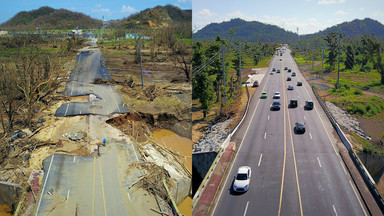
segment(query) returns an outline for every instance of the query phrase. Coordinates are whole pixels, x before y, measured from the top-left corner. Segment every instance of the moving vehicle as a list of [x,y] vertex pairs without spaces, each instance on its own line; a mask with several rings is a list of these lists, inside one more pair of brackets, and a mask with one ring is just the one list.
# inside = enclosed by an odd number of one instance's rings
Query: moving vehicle
[[278,68],[277,73],[280,73],[280,70]]
[[287,81],[291,81],[291,77],[287,77]]
[[242,166],[240,167],[239,167],[236,175],[234,178],[233,186],[233,190],[236,192],[244,192],[248,191],[250,182],[251,174],[251,168],[248,166]]
[[264,92],[262,92],[261,97],[262,99],[267,98],[267,94],[264,90]]
[[275,92],[273,98],[274,99],[279,99],[280,97],[280,92]]
[[288,88],[288,90],[294,90],[294,87],[291,85],[289,85]]
[[286,67],[285,65],[284,70],[288,70],[287,65]]
[[287,72],[291,72],[291,68],[290,70],[289,68]]
[[259,83],[257,79],[255,82],[254,80],[253,87],[258,87],[259,85]]
[[293,71],[292,76],[296,76],[296,73],[294,72]]
[[290,108],[294,108],[298,106],[298,100],[296,99],[291,99],[290,102],[289,106]]
[[278,101],[280,100],[274,100],[272,104],[272,108],[271,106],[272,110],[280,110],[280,105],[282,104]]
[[297,81],[297,86],[302,86],[302,82],[300,80],[298,83]]
[[309,110],[312,110],[314,106],[314,104],[312,100],[307,100],[305,103],[305,108]]
[[272,70],[273,72],[277,70],[275,69],[274,67]]
[[305,123],[303,122],[296,122],[295,127],[295,129],[296,133],[305,133]]

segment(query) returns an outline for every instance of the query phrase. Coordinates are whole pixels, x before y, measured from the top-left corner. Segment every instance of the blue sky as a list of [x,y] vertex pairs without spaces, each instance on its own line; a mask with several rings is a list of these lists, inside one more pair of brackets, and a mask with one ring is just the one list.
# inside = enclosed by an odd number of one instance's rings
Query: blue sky
[[236,0],[193,0],[193,31],[199,30],[208,24],[214,22],[228,21],[232,18],[241,18],[248,21],[257,21],[276,25],[290,31],[296,32],[296,28],[299,27],[299,34],[303,34],[314,33],[337,24],[355,19],[363,19],[367,17],[377,20],[384,24],[384,4],[383,0]]
[[10,19],[20,11],[27,11],[37,9],[43,6],[49,6],[56,9],[62,8],[78,12],[81,12],[92,17],[93,18],[102,19],[102,15],[104,15],[105,20],[120,19],[145,9],[154,7],[158,5],[165,5],[169,4],[177,6],[183,9],[192,9],[192,0],[138,0],[134,1],[120,0],[0,0],[1,5],[0,12],[0,24]]

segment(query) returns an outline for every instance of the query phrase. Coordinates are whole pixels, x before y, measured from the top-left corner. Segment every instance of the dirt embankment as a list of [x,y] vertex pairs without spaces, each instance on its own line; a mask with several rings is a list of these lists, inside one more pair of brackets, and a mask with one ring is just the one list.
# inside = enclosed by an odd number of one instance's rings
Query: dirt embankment
[[129,113],[112,118],[108,122],[133,138],[140,142],[146,141],[156,129],[167,129],[172,131],[183,137],[191,139],[191,101],[192,87],[190,82],[185,80],[185,74],[179,69],[175,68],[174,62],[171,58],[171,51],[164,47],[160,47],[155,57],[151,56],[151,50],[149,46],[142,49],[143,63],[143,72],[144,88],[142,88],[140,64],[135,62],[135,56],[134,49],[129,44],[118,47],[106,45],[102,47],[102,52],[105,59],[105,64],[108,67],[113,79],[108,81],[102,80],[95,80],[95,82],[100,83],[112,84],[116,85],[125,103],[129,109]]

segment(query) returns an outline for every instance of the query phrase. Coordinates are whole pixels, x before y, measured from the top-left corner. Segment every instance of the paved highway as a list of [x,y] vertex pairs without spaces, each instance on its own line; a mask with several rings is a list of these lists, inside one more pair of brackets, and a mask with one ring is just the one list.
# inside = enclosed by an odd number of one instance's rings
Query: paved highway
[[[224,178],[222,188],[219,192],[212,210],[212,215],[355,215],[366,215],[366,210],[363,206],[359,196],[336,151],[335,147],[337,140],[333,133],[333,129],[325,114],[316,100],[309,85],[299,71],[287,48],[282,57],[277,56],[272,60],[269,68],[258,90],[252,99],[247,117],[232,141],[236,142],[239,149],[228,172],[228,176]],[[244,165],[251,166],[252,176],[249,191],[242,194],[234,194],[231,188],[238,167]],[[277,111],[270,110],[273,95],[275,91],[280,91],[281,110]],[[302,134],[295,134],[294,126],[297,121],[302,121],[306,123],[306,132]],[[313,99],[315,107],[313,110],[305,110],[303,107],[307,99]],[[296,108],[288,108],[289,100],[293,98],[297,98],[300,105]],[[287,77],[292,75],[284,69],[285,65],[298,75],[287,82]],[[259,99],[261,91],[267,91],[268,99]],[[281,73],[268,74],[273,68],[280,69]],[[291,91],[287,90],[288,85],[293,85],[295,89]],[[302,81],[304,86],[297,86],[297,81]]]
[[64,93],[65,95],[76,96],[89,95],[89,102],[73,102],[64,104],[58,108],[54,116],[67,116],[91,114],[108,115],[114,113],[124,113],[128,112],[128,107],[124,103],[119,93],[115,92],[115,87],[108,85],[104,85],[92,84],[96,78],[101,78],[105,80],[110,80],[111,76],[107,68],[103,63],[103,58],[99,49],[94,48],[90,49],[83,49],[76,59],[76,69],[71,72],[70,79],[71,81],[67,84]]

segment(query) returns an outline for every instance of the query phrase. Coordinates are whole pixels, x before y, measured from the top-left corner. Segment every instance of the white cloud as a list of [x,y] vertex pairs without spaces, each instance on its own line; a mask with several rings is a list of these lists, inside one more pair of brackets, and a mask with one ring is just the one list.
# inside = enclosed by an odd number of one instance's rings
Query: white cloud
[[320,5],[327,5],[331,4],[344,3],[347,1],[345,0],[319,0],[318,3]]
[[97,8],[101,8],[103,6],[100,4],[96,4],[95,7]]
[[187,3],[187,0],[177,0],[178,3]]
[[360,8],[360,11],[365,11],[365,8],[361,7],[363,8]]
[[106,8],[100,8],[98,9],[92,9],[92,12],[100,13],[104,13],[108,14],[111,13],[110,9]]
[[126,13],[130,14],[136,12],[138,11],[135,9],[135,8],[128,5],[129,6],[123,5],[120,12],[122,13]]
[[340,16],[344,16],[345,14],[346,13],[342,10],[340,10],[336,12],[335,15]]
[[216,16],[216,14],[212,12],[208,9],[202,9],[201,11],[197,12],[197,18],[205,19],[209,19]]

